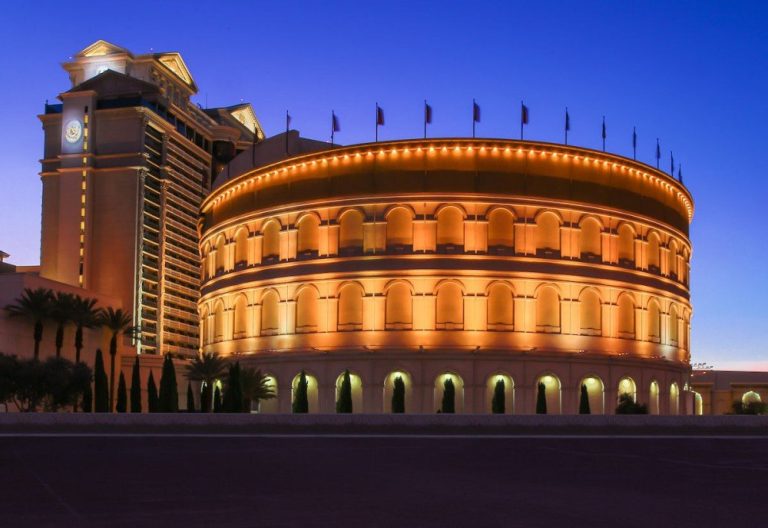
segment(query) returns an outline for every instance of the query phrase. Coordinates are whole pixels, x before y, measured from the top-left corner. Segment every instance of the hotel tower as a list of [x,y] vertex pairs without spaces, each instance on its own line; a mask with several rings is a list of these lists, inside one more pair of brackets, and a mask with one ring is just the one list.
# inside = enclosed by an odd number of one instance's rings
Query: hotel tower
[[83,50],[63,65],[70,78],[71,88],[59,95],[60,104],[46,104],[44,114],[40,116],[45,136],[41,175],[43,184],[42,215],[41,276],[120,299],[124,310],[131,312],[142,333],[136,344],[138,353],[193,355],[199,350],[198,304],[201,275],[198,251],[198,218],[200,205],[210,190],[215,175],[237,154],[261,141],[265,136],[250,104],[204,109],[189,99],[199,91],[180,54],[173,52],[136,55],[125,49],[101,40]]

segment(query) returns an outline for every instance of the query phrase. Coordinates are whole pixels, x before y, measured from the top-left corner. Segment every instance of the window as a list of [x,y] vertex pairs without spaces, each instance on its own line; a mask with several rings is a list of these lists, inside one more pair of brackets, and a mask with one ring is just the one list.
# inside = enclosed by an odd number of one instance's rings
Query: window
[[402,207],[397,207],[389,212],[386,218],[387,223],[386,228],[387,249],[391,251],[411,251],[413,243],[413,234],[412,215],[410,211]]

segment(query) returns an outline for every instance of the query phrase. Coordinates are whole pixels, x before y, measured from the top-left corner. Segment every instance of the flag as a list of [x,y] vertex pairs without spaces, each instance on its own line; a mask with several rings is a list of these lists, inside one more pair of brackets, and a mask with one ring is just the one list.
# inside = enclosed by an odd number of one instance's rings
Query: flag
[[680,183],[683,183],[683,179],[682,174],[681,164],[679,164],[678,167],[678,179]]
[[481,120],[481,113],[480,106],[476,103],[474,99],[473,100],[473,122],[480,122]]
[[376,106],[376,125],[378,126],[382,126],[385,124],[384,113],[382,108],[378,106],[378,103]]
[[565,132],[570,131],[570,120],[568,110],[566,107],[565,116]]
[[332,132],[338,132],[340,131],[340,127],[338,118],[332,110]]
[[602,126],[602,139],[605,140],[606,138],[606,129],[605,118],[603,115]]
[[661,156],[660,145],[659,140],[657,137],[656,156],[657,164],[658,166],[658,161],[660,160]]
[[426,100],[425,99],[424,106],[424,120],[425,124],[431,124],[432,122],[432,107],[428,104]]
[[528,124],[529,120],[529,110],[527,106],[521,102],[521,124]]
[[287,110],[286,113],[286,131],[288,131],[290,127],[291,121],[291,117]]
[[637,145],[637,140],[636,127],[633,127],[632,143],[633,149],[636,149]]

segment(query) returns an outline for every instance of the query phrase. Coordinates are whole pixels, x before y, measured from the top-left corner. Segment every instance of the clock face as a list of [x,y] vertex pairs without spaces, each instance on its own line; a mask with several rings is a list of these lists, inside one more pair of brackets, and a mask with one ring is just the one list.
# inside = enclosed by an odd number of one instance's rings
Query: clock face
[[67,142],[71,143],[75,143],[81,139],[82,133],[82,124],[77,119],[69,121],[66,125],[65,132],[65,138]]

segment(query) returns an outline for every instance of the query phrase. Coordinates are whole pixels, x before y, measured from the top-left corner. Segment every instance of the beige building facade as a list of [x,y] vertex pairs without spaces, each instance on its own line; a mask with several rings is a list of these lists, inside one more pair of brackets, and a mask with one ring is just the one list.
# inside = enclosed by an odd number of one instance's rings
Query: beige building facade
[[237,356],[269,373],[279,396],[262,410],[289,412],[298,374],[304,369],[310,380],[310,412],[333,412],[342,372],[351,370],[355,412],[388,412],[394,377],[405,379],[408,412],[436,412],[447,376],[457,388],[457,412],[489,413],[493,387],[499,379],[505,382],[507,412],[533,413],[538,383],[545,384],[549,413],[577,413],[580,388],[586,385],[593,413],[613,413],[619,394],[628,393],[656,414],[693,413],[690,379],[689,223],[694,210],[690,194],[678,181],[655,169],[622,157],[563,145],[502,140],[438,139],[356,145],[299,155],[242,171],[222,182],[202,204],[203,285],[200,307],[202,350]]

